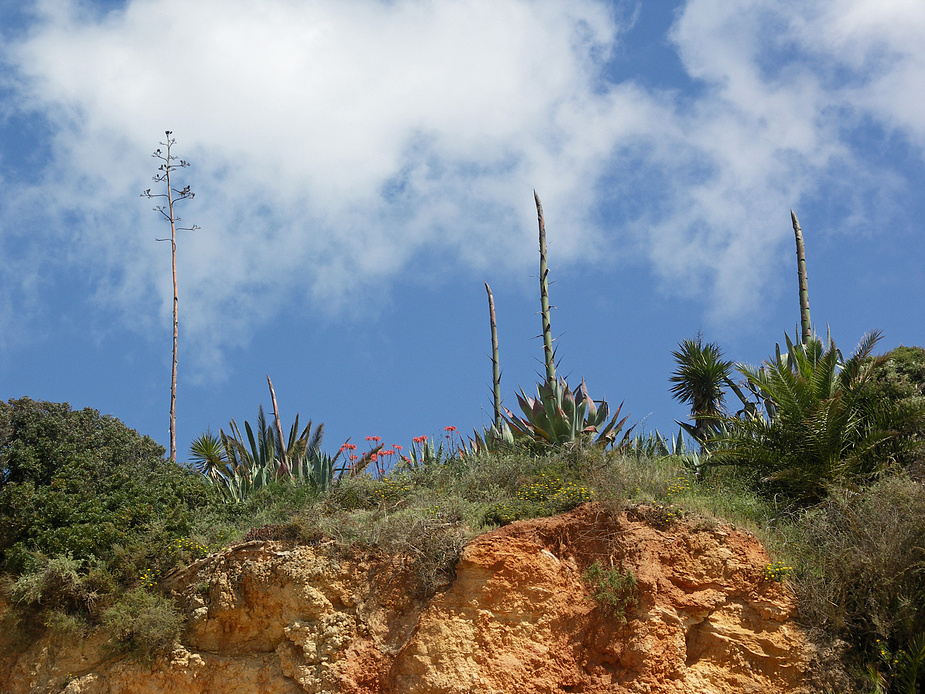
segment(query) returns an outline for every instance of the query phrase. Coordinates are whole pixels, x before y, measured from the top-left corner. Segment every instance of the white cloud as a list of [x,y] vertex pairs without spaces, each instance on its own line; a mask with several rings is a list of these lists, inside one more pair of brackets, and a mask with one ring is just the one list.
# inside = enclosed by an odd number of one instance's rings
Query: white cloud
[[[653,247],[653,261],[665,274],[689,278],[693,282],[709,268],[713,316],[741,314],[755,307],[770,274],[767,259],[778,257],[774,250],[791,241],[788,210],[814,194],[842,195],[847,220],[858,227],[876,215],[867,196],[886,200],[885,190],[900,184],[895,174],[873,168],[853,142],[862,116],[898,130],[901,137],[921,139],[920,113],[909,114],[911,94],[920,93],[925,73],[921,35],[923,12],[921,3],[856,0],[850,3],[755,0],[690,0],[673,28],[672,37],[689,75],[701,81],[703,92],[678,121],[684,132],[681,143],[707,160],[712,173],[676,188],[676,214],[666,217],[659,229],[661,243]],[[665,263],[671,249],[682,256]],[[820,191],[822,182],[834,188]]]
[[[864,167],[843,130],[846,110],[861,112],[922,142],[925,122],[908,97],[924,77],[920,4],[852,1],[846,13],[827,2],[690,0],[671,34],[685,68],[702,89],[695,96],[647,90],[638,83],[607,84],[603,70],[623,30],[610,6],[595,0],[415,0],[338,2],[130,0],[122,11],[92,17],[71,0],[42,0],[39,22],[2,57],[15,68],[18,105],[50,118],[56,131],[47,219],[80,210],[82,229],[68,239],[69,258],[99,270],[100,301],[117,302],[131,317],[156,286],[164,319],[170,312],[167,250],[150,239],[162,230],[137,193],[148,186],[155,162],[145,158],[167,126],[179,137],[177,152],[195,164],[183,176],[198,194],[182,215],[204,228],[181,243],[185,328],[199,339],[200,355],[214,360],[224,347],[241,343],[295,293],[335,310],[350,310],[428,249],[454,255],[469,267],[533,268],[536,225],[530,190],[540,190],[558,259],[597,262],[634,237],[668,288],[704,296],[713,316],[745,315],[759,303],[789,233],[788,212],[835,172],[861,178]],[[633,214],[607,228],[593,223],[605,180],[617,181],[612,194],[633,200]],[[847,72],[857,78],[836,83],[830,76]]]

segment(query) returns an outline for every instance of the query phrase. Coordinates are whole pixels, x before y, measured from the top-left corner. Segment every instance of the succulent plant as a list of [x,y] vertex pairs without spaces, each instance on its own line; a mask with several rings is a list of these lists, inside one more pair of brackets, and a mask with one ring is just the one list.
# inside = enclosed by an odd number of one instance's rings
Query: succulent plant
[[[553,381],[540,383],[537,387],[537,397],[529,397],[521,391],[516,397],[525,417],[518,417],[505,408],[505,420],[515,440],[526,437],[550,445],[558,445],[581,439],[589,439],[596,445],[606,447],[614,444],[629,416],[618,421],[622,407],[622,403],[611,418],[609,406],[605,400],[593,401],[588,394],[586,383],[583,379],[577,391],[573,393],[563,378]],[[629,428],[622,437],[620,447],[626,445],[633,427]]]
[[298,414],[292,424],[288,441],[282,440],[278,432],[282,431],[277,418],[275,430],[267,421],[262,406],[258,410],[256,429],[248,422],[244,422],[245,437],[234,420],[229,423],[230,435],[221,430],[218,437],[207,431],[194,441],[191,448],[191,458],[196,469],[219,490],[225,503],[238,503],[257,490],[271,483],[288,480],[301,484],[309,484],[321,491],[329,489],[336,478],[334,465],[340,455],[331,456],[320,450],[323,428],[321,423],[313,431],[311,421],[300,432]]

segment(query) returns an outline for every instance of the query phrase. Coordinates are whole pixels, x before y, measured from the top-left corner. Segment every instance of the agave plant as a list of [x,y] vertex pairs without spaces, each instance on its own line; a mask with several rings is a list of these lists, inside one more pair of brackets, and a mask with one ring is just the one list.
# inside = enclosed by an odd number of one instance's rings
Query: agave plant
[[290,458],[291,466],[290,473],[293,480],[299,484],[307,484],[320,491],[325,491],[331,488],[335,480],[335,464],[340,454],[333,455],[317,450],[309,454],[303,454],[295,458]]
[[493,424],[481,432],[475,431],[461,452],[463,454],[493,452],[509,449],[516,444],[513,432],[507,422],[502,419],[499,425]]
[[686,455],[691,452],[687,448],[683,435],[684,431],[683,426],[679,431],[677,437],[673,435],[667,437],[656,431],[644,434],[635,435],[630,441],[629,449],[636,458],[655,458]]
[[676,436],[665,437],[657,431],[644,435],[637,435],[629,441],[628,452],[638,459],[643,458],[662,458],[673,457],[679,459],[684,466],[696,474],[700,474],[708,459],[708,452],[699,453],[688,448],[683,435],[685,430],[683,424]]
[[785,334],[787,350],[783,353],[778,345],[774,360],[767,360],[761,368],[742,366],[738,369],[766,403],[766,416],[726,419],[727,432],[715,439],[717,445],[710,462],[734,464],[752,469],[770,486],[800,501],[810,502],[823,498],[828,482],[870,477],[891,463],[897,452],[915,443],[904,439],[897,432],[899,422],[920,414],[886,401],[874,401],[865,395],[872,371],[884,358],[871,358],[873,348],[880,338],[879,331],[865,336],[851,357],[845,360],[830,338],[824,343],[814,336],[804,343],[794,343]]
[[404,465],[415,469],[425,468],[442,465],[452,457],[452,453],[445,449],[443,440],[436,444],[426,436],[423,435],[412,439],[412,444],[409,450],[409,456],[404,459]]
[[[537,442],[549,445],[558,445],[581,439],[589,439],[595,445],[605,447],[614,444],[629,416],[618,421],[622,405],[618,407],[612,418],[608,419],[610,412],[608,404],[603,400],[596,402],[589,397],[585,380],[574,394],[563,379],[559,378],[554,381],[548,381],[538,384],[538,397],[534,398],[525,395],[522,390],[516,397],[525,417],[518,417],[505,408],[505,420],[514,439],[530,438]],[[633,427],[624,432],[620,447],[626,445]]]
[[292,425],[287,443],[281,440],[278,433],[267,421],[261,405],[255,427],[245,420],[244,427],[246,436],[242,434],[236,422],[231,420],[228,435],[221,429],[218,438],[209,431],[203,434],[192,443],[191,458],[196,469],[218,488],[226,502],[238,503],[255,491],[273,482],[288,480],[301,484],[309,484],[322,491],[327,490],[334,482],[334,465],[341,452],[333,457],[319,450],[323,434],[323,423],[312,431],[312,421],[300,432],[298,415]]

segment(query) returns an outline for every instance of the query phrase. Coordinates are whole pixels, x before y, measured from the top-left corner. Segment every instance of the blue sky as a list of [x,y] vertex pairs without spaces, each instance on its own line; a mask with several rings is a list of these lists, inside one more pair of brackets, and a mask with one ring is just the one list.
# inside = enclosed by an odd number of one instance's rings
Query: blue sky
[[374,434],[407,447],[414,435],[440,435],[448,424],[468,433],[491,419],[490,333],[484,281],[491,283],[497,307],[505,405],[515,410],[518,387],[530,392],[542,372],[534,188],[544,202],[560,373],[624,410],[641,429],[674,432],[688,412],[668,395],[672,348],[700,330],[732,359],[757,364],[799,322],[791,207],[805,233],[813,323],[849,352],[867,330],[883,330],[882,349],[923,343],[925,161],[925,5],[901,0],[711,0],[623,2],[528,0],[262,1],[224,0],[0,0],[0,399],[28,397],[94,407],[167,445],[171,346],[171,287],[168,227],[139,195],[157,171],[151,153],[173,130],[177,154],[192,163],[179,180],[197,193],[182,209],[183,222],[201,227],[178,238],[180,333],[177,427],[180,459],[200,432],[255,418],[258,405],[270,406],[265,375],[273,378],[285,427],[295,415],[325,424],[327,449]]

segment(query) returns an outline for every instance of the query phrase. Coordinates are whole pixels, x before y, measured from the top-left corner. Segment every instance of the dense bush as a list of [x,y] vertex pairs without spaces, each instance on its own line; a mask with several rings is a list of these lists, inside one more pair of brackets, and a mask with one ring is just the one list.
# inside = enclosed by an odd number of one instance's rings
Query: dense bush
[[134,550],[153,553],[189,531],[191,509],[208,503],[209,490],[200,476],[164,458],[164,449],[149,437],[143,437],[113,417],[103,416],[90,408],[74,412],[69,405],[35,401],[25,398],[0,404],[0,560],[4,569],[17,574],[26,569],[35,553],[49,557],[65,555],[77,562],[105,560],[120,578],[136,569],[130,559]]
[[825,502],[805,514],[798,526],[798,556],[802,565],[797,581],[802,615],[809,623],[852,642],[860,656],[875,660],[879,650],[884,647],[892,652],[908,648],[914,637],[925,632],[925,487],[903,476],[889,476],[865,489],[834,489]]
[[[889,352],[873,371],[871,380],[866,389],[865,395],[873,402],[893,402],[903,413],[911,413],[912,417],[904,417],[896,422],[896,428],[903,439],[919,443],[925,440],[925,416],[920,416],[925,398],[925,350],[920,347],[910,347],[900,346]],[[900,451],[898,458],[917,478],[925,478],[925,447],[914,445],[905,451]]]
[[882,396],[902,402],[915,398],[925,397],[925,349],[918,347],[910,347],[900,346],[886,354],[886,360],[874,371],[873,378],[876,392]]
[[143,658],[149,658],[170,649],[179,637],[183,626],[183,618],[171,599],[147,591],[142,588],[137,588],[122,595],[113,606],[106,610],[103,616],[104,623],[121,648]]

